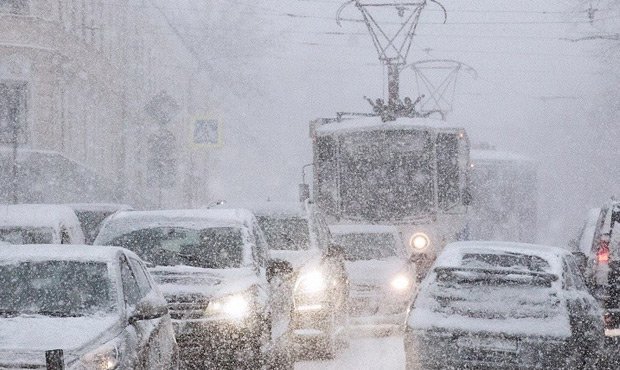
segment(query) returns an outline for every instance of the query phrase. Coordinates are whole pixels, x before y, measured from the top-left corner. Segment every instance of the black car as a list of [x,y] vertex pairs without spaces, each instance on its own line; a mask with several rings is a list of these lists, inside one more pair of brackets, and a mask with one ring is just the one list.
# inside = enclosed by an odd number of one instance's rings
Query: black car
[[605,310],[606,334],[610,337],[620,337],[620,200],[611,200],[599,208],[594,209],[589,212],[584,224],[577,238],[572,241],[571,245],[575,255],[579,258],[586,281],[594,295],[601,303]]
[[589,293],[581,277],[573,257],[569,252],[558,248],[536,245],[499,242],[463,242],[448,245],[439,257],[423,282],[408,314],[404,344],[408,369],[451,368],[507,368],[520,369],[541,368],[568,369],[595,366],[602,360],[603,326],[602,311],[596,300]]

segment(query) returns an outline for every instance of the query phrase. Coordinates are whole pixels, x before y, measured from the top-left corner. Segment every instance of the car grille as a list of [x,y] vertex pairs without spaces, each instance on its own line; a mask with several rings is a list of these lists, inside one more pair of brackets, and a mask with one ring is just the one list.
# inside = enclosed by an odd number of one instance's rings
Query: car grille
[[168,301],[168,305],[171,317],[176,320],[199,319],[205,317],[205,311],[209,305],[209,300],[203,296],[199,295],[185,295],[181,296],[170,296],[166,297]]

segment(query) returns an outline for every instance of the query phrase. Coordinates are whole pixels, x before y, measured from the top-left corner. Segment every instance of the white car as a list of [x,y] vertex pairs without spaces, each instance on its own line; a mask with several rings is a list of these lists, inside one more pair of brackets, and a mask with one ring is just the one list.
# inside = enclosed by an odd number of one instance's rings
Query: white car
[[102,224],[106,218],[115,213],[121,211],[128,211],[134,209],[130,206],[125,204],[107,203],[70,203],[72,204],[65,204],[74,211],[82,227],[84,234],[86,244],[93,244]]
[[[69,369],[81,370],[92,369],[177,369],[177,346],[166,302],[139,258],[131,252],[125,249],[81,246],[34,245],[0,245],[0,368],[23,369],[46,368],[46,356],[63,363]],[[51,357],[48,351],[54,351]]]
[[408,304],[417,285],[416,280],[415,266],[411,261],[397,229],[391,226],[365,225],[332,225],[331,229],[334,242],[342,248],[345,260],[345,264],[350,283],[350,291],[348,304],[350,321],[351,325],[370,326],[374,329],[387,329],[402,328],[406,313]]
[[539,245],[499,242],[463,242],[449,244],[438,258],[420,287],[408,313],[404,345],[408,369],[480,368],[545,369],[600,368],[604,338],[602,309],[587,289],[572,255],[564,249]]
[[333,358],[339,349],[347,345],[348,339],[348,317],[347,306],[349,283],[341,250],[334,250],[329,229],[318,209],[309,203],[265,202],[248,206],[255,214],[268,242],[272,255],[276,258],[287,261],[292,265],[294,272],[291,286],[293,301],[292,314],[289,335],[298,352],[305,355]]
[[12,244],[85,244],[85,238],[79,221],[76,215],[72,209],[65,205],[23,204],[15,205],[0,205],[0,240]]
[[277,270],[291,270],[285,261],[270,261],[268,247],[253,214],[244,209],[217,210],[132,211],[116,213],[105,222],[94,244],[120,246],[132,250],[143,258],[167,299],[183,363],[194,368],[216,368],[230,366],[252,369],[260,368],[264,364],[278,363],[280,367],[292,367],[290,356],[280,345],[284,339],[289,312],[278,312],[271,302],[278,291]]

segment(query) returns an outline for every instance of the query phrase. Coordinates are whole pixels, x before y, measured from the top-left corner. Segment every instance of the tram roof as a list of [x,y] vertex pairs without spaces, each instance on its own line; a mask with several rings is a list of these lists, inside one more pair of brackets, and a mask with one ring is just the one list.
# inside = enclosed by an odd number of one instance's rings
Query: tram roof
[[470,154],[472,162],[481,161],[500,161],[523,162],[534,162],[534,160],[524,155],[518,153],[502,151],[492,150],[481,150],[471,150]]
[[393,121],[383,122],[380,117],[354,117],[350,118],[344,118],[339,121],[320,120],[316,121],[316,134],[331,134],[343,132],[354,132],[365,131],[386,130],[411,129],[425,129],[435,131],[464,131],[463,127],[456,127],[443,120],[432,118],[399,118]]

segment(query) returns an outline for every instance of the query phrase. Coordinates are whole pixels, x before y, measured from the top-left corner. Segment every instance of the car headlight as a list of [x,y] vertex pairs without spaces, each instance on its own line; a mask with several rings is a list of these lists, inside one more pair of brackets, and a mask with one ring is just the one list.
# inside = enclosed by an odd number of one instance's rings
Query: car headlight
[[326,283],[324,275],[319,271],[313,271],[302,274],[297,281],[295,287],[295,292],[308,293],[310,294],[322,292],[326,287]]
[[430,245],[430,240],[428,236],[424,233],[416,233],[411,236],[411,237],[409,241],[410,246],[414,249],[417,250],[422,250],[426,248]]
[[114,340],[93,351],[88,353],[81,358],[77,366],[71,368],[73,369],[80,370],[89,370],[93,369],[100,370],[111,370],[119,368],[122,356],[122,351],[119,340]]
[[222,315],[232,319],[238,320],[247,317],[250,311],[250,303],[244,294],[236,294],[211,301],[206,310],[207,315]]
[[411,281],[407,276],[400,274],[402,275],[398,275],[394,278],[392,280],[390,284],[393,289],[397,291],[403,291],[407,289],[411,286]]

